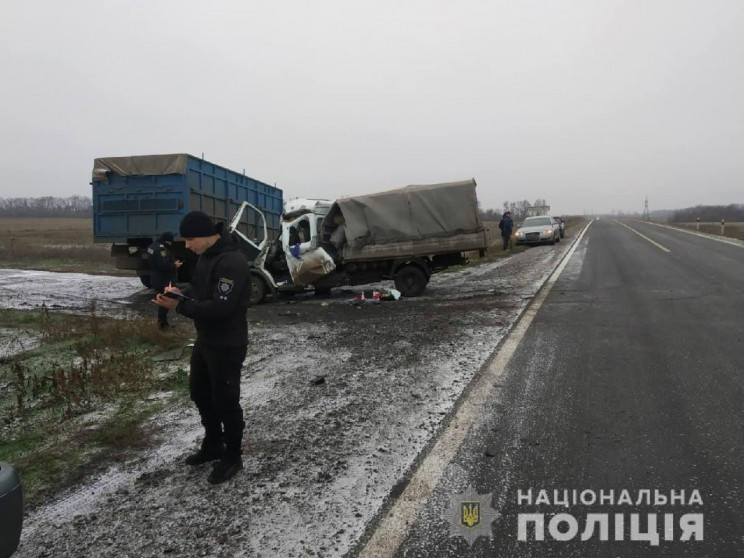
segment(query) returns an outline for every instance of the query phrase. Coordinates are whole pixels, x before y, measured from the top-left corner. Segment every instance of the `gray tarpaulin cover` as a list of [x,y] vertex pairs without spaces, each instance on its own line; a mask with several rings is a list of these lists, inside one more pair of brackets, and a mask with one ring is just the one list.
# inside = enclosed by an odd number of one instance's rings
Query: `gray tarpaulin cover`
[[153,175],[186,174],[188,154],[167,154],[163,155],[150,155],[119,157],[95,158],[92,176],[93,181],[108,182],[107,173],[112,172],[121,176],[138,175]]
[[427,185],[414,185],[399,189],[368,195],[338,199],[332,207],[325,222],[329,223],[340,210],[345,218],[346,238],[353,249],[368,245],[392,243],[480,232],[483,228],[478,215],[475,179],[464,181]]

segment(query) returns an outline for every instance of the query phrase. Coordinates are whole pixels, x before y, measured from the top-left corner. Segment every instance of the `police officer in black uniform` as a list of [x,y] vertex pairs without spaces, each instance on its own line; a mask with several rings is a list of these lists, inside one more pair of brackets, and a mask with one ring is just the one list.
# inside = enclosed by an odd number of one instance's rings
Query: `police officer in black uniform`
[[196,465],[218,460],[207,480],[213,484],[222,483],[235,475],[242,467],[243,412],[240,403],[240,374],[248,344],[247,310],[250,293],[250,282],[247,263],[234,239],[220,224],[215,226],[205,213],[193,210],[182,219],[179,232],[186,242],[186,247],[200,256],[190,286],[182,294],[189,298],[174,299],[169,297],[181,292],[175,287],[166,287],[166,294],[158,294],[155,301],[161,306],[175,309],[180,314],[194,320],[197,336],[190,363],[190,394],[199,412],[205,434],[200,450],[186,458],[187,465]]
[[[174,260],[169,249],[174,239],[173,233],[169,232],[165,232],[160,235],[159,239],[151,244],[147,249],[150,274],[151,288],[155,289],[158,293],[163,293],[165,288],[173,282],[177,281],[178,273],[178,269],[183,263],[179,260]],[[159,305],[158,310],[158,324],[161,330],[169,327],[167,319],[168,309]]]

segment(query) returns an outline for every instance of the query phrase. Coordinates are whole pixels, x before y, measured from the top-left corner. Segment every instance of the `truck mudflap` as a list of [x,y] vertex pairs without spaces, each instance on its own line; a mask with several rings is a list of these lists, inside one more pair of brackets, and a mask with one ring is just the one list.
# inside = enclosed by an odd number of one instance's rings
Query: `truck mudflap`
[[314,283],[319,279],[326,276],[334,271],[336,267],[332,257],[322,248],[314,248],[301,253],[297,250],[290,254],[286,257],[288,268],[294,284],[298,285],[307,286]]

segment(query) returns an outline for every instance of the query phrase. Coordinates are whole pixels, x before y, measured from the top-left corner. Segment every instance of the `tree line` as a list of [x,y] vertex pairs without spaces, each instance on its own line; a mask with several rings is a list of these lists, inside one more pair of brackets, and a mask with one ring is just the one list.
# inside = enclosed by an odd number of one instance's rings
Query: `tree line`
[[[34,198],[27,197],[7,198],[0,198],[0,217],[92,217],[92,201],[90,197],[76,195],[68,197],[55,197],[49,196]],[[719,222],[723,219],[728,222],[744,222],[744,204],[728,204],[730,205],[699,206],[676,210],[652,211],[651,216],[657,219],[665,219],[673,223],[696,222],[699,217],[702,222]],[[484,221],[499,221],[505,211],[511,211],[513,220],[520,221],[534,212],[532,208],[549,205],[545,199],[539,198],[532,202],[525,200],[514,202],[504,201],[501,209],[484,209],[479,207],[480,218]],[[627,215],[640,215],[636,213]]]
[[[516,202],[504,201],[502,209],[485,209],[479,208],[479,215],[482,221],[499,221],[505,212],[511,211],[513,221],[520,221],[530,215],[534,215],[539,207],[548,208],[544,211],[549,213],[549,205],[545,199],[539,198],[532,203],[528,200],[524,200]],[[538,212],[543,213],[543,211]]]
[[66,197],[55,197],[49,196],[34,198],[0,198],[0,217],[92,217],[92,201],[90,197],[76,196]]
[[738,204],[730,204],[725,206],[721,205],[715,206],[705,206],[699,205],[694,207],[672,211],[669,217],[669,221],[675,223],[696,222],[698,218],[703,222],[719,222],[722,220],[729,222],[740,222],[744,221],[744,205]]

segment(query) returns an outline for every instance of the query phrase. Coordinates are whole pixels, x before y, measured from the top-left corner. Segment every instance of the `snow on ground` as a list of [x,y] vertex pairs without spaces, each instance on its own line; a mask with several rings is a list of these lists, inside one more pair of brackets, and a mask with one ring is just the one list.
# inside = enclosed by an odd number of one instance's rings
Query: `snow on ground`
[[[434,276],[423,297],[357,307],[345,305],[346,292],[325,300],[301,296],[297,301],[268,304],[250,309],[251,344],[244,368],[241,399],[246,413],[245,470],[230,481],[217,487],[207,484],[209,465],[189,469],[181,461],[198,443],[202,431],[193,407],[175,408],[150,423],[159,443],[149,451],[137,454],[98,478],[62,495],[60,500],[27,515],[18,556],[247,556],[341,556],[352,550],[396,487],[407,475],[438,432],[465,388],[486,362],[570,245],[565,241],[555,247],[542,245],[496,263]],[[118,292],[140,290],[131,279],[107,278]]]
[[65,312],[88,310],[92,300],[96,300],[96,309],[102,314],[119,313],[130,304],[129,297],[138,292],[145,292],[138,278],[128,278],[70,273],[58,273],[28,270],[0,269],[0,309],[21,309],[26,310],[38,308],[44,303],[50,311]]

